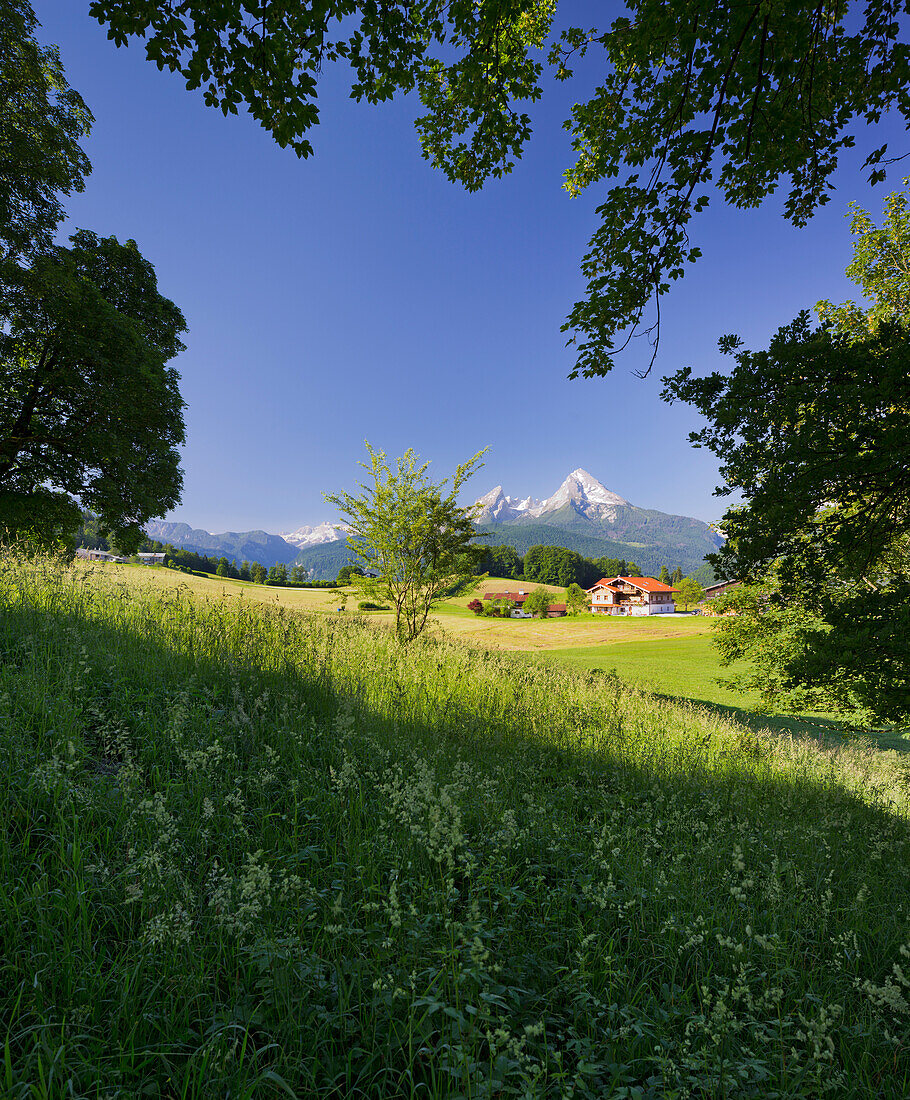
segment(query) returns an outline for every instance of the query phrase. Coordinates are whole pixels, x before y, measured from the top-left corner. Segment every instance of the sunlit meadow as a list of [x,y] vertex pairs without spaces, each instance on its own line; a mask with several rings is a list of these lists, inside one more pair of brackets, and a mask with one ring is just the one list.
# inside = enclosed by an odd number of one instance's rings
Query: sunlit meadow
[[863,746],[837,749],[755,733],[697,708],[661,703],[608,675],[542,667],[436,636],[403,649],[387,632],[335,617],[199,599],[186,590],[134,587],[83,566],[0,557],[0,733],[4,758],[0,986],[3,1097],[49,1097],[904,1097],[910,1094],[910,773],[904,760]]

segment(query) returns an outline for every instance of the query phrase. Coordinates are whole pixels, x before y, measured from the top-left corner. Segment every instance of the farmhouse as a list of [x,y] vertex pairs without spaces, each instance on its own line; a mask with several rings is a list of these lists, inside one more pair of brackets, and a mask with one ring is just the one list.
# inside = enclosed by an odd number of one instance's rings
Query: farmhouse
[[88,560],[107,563],[128,563],[129,558],[115,555],[107,551],[95,549],[88,549],[78,548],[76,551],[76,556],[84,560]]
[[625,577],[619,576],[611,579],[603,578],[587,590],[593,614],[635,615],[640,616],[675,613],[673,593],[678,590],[651,577]]
[[[702,601],[699,605],[703,614],[708,615],[715,615],[719,613],[712,608],[712,603],[716,598],[739,585],[743,582],[737,580],[719,582],[704,588],[705,595]],[[723,614],[730,615],[735,613],[729,610]]]
[[[124,564],[130,562],[130,558],[125,556],[118,556],[105,550],[77,548],[76,553],[77,557],[87,560],[110,563],[119,563]],[[135,556],[142,565],[164,565],[165,553],[140,552]]]
[[[523,610],[523,604],[530,594],[526,589],[512,592],[485,593],[482,599],[493,601],[507,601],[513,605],[508,617],[517,618],[533,618],[532,614]],[[567,613],[566,603],[560,604],[551,604],[545,617],[564,617]]]

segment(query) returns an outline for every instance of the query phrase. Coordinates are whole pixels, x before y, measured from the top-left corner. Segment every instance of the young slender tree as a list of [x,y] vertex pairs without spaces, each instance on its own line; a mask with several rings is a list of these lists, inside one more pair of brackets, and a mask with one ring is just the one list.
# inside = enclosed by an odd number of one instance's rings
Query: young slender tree
[[458,467],[453,475],[436,484],[426,475],[430,463],[421,461],[410,449],[391,466],[383,453],[366,444],[370,461],[361,464],[369,476],[357,495],[344,491],[326,495],[325,500],[339,510],[350,530],[349,540],[359,565],[368,576],[352,579],[368,595],[393,604],[396,633],[403,642],[412,641],[424,631],[431,609],[457,585],[473,583],[473,565],[485,549],[472,543],[476,533],[473,522],[473,507],[461,507],[456,500],[466,481],[481,465],[483,450]]
[[686,611],[693,605],[698,604],[704,597],[704,590],[694,577],[685,577],[677,584],[676,602],[681,603]]
[[566,594],[565,598],[567,611],[569,615],[575,615],[586,612],[589,604],[589,600],[587,594],[577,583],[572,583],[566,590]]

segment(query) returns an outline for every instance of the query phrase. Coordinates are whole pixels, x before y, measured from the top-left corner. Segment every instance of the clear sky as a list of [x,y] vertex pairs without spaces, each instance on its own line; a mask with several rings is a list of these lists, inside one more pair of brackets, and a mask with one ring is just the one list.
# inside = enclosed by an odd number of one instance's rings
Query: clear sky
[[[376,108],[351,102],[342,73],[327,69],[319,92],[322,122],[311,134],[317,155],[301,162],[245,116],[225,118],[145,59],[141,44],[118,50],[87,13],[89,0],[36,0],[40,41],[58,43],[69,81],[83,96],[97,119],[85,147],[95,168],[84,193],[69,199],[67,233],[77,226],[135,241],[157,269],[160,291],[176,302],[188,320],[187,350],[177,362],[187,407],[184,503],[167,517],[215,532],[259,528],[275,532],[333,517],[321,495],[356,483],[365,439],[394,456],[413,446],[440,476],[485,445],[492,450],[471,485],[477,497],[499,483],[512,495],[550,496],[570,470],[582,466],[635,505],[715,520],[724,507],[711,493],[718,480],[714,458],[686,442],[698,420],[689,409],[660,402],[660,376],[687,364],[704,371],[727,362],[715,353],[718,336],[736,331],[750,348],[764,347],[773,331],[822,297],[838,301],[857,296],[843,272],[852,252],[846,205],[854,198],[877,214],[899,176],[870,192],[859,171],[860,151],[844,159],[834,200],[805,230],[796,230],[781,218],[782,199],[750,212],[715,205],[691,230],[705,255],[662,302],[662,348],[653,376],[641,382],[632,372],[646,363],[645,348],[635,350],[605,379],[567,381],[573,360],[559,326],[584,289],[578,265],[594,225],[595,191],[572,201],[562,189],[562,173],[572,158],[562,122],[581,89],[559,85],[534,109],[535,137],[512,175],[470,196],[422,161],[412,123],[420,104],[407,100]],[[578,2],[582,23],[605,24],[609,6]]]

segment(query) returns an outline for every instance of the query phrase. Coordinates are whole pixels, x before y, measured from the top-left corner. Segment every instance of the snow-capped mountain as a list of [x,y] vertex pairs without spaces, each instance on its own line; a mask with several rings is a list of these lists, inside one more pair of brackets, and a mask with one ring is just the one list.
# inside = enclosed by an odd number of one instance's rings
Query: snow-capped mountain
[[700,566],[706,554],[715,551],[724,540],[702,521],[689,517],[668,514],[636,506],[606,486],[586,470],[579,468],[572,471],[552,495],[542,500],[507,496],[500,485],[481,498],[475,521],[493,545],[509,545],[524,554],[531,545],[561,545],[590,557],[618,557],[633,561],[646,571],[679,564],[687,571],[693,571]]
[[476,502],[480,509],[475,517],[475,521],[480,524],[487,523],[498,523],[524,515],[534,515],[542,502],[530,497],[520,499],[505,495],[501,486],[497,486]]
[[628,501],[610,490],[584,469],[578,468],[570,473],[553,495],[541,501],[531,497],[520,499],[505,495],[502,486],[497,486],[476,502],[480,509],[476,518],[478,524],[502,523],[524,517],[539,519],[568,506],[578,513],[590,519],[615,522],[619,508],[631,507]]
[[584,469],[578,468],[570,473],[556,492],[550,497],[543,501],[534,514],[538,518],[567,506],[591,519],[599,519],[614,522],[619,508],[630,507],[629,502],[617,494],[611,491]]
[[309,547],[337,541],[345,537],[345,530],[340,530],[332,523],[327,521],[315,526],[304,525],[292,532],[279,532],[279,536],[289,543],[301,549]]

